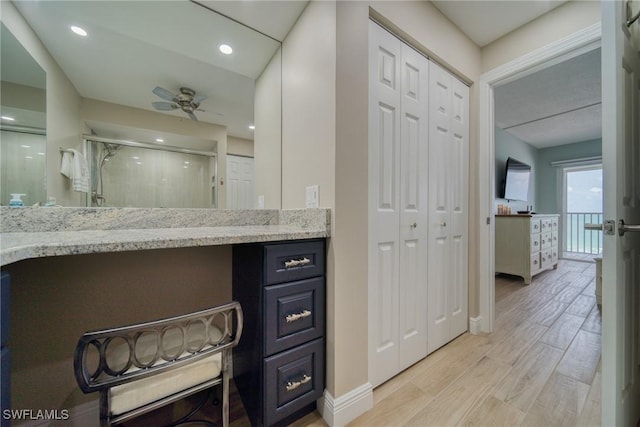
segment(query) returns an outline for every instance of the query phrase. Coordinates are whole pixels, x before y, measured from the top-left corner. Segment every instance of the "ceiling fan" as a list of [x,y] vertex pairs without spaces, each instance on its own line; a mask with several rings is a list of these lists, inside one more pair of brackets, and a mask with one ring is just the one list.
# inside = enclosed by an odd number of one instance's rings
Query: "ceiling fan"
[[205,110],[199,109],[200,103],[208,97],[201,95],[196,96],[195,90],[181,86],[179,94],[174,94],[168,90],[158,86],[151,91],[157,96],[169,102],[162,101],[152,102],[154,108],[161,111],[168,111],[180,109],[188,115],[192,120],[197,121],[194,111],[203,111]]

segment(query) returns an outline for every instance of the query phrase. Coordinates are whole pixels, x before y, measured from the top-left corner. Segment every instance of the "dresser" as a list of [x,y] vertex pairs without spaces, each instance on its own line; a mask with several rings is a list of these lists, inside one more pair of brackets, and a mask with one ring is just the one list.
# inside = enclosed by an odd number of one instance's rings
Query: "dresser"
[[504,273],[523,277],[525,284],[530,284],[533,276],[549,268],[557,268],[558,258],[558,234],[559,216],[555,214],[543,215],[534,214],[530,215],[497,215],[495,226],[495,273]]
[[244,319],[243,333],[239,344],[234,350],[233,363],[234,381],[253,426],[284,425],[315,409],[317,399],[321,397],[324,390],[325,326],[325,239],[315,239],[290,242],[245,244],[233,246],[233,299],[241,303]]

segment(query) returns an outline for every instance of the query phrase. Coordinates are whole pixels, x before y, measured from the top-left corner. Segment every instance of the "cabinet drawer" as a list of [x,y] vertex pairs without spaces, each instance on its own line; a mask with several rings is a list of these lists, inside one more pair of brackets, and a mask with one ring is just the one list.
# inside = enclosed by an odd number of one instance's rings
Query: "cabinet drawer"
[[531,252],[537,252],[539,251],[541,246],[540,239],[540,234],[535,234],[531,235]]
[[271,425],[312,403],[322,395],[324,388],[324,339],[319,339],[265,359],[264,364],[265,379],[263,393],[265,397],[264,416],[264,425]]
[[557,231],[553,231],[551,237],[551,247],[553,248],[557,248],[558,246],[558,235]]
[[543,249],[550,248],[552,243],[552,233],[550,232],[545,232],[541,233],[540,241],[540,245],[541,249]]
[[265,246],[265,284],[271,284],[297,280],[311,277],[324,275],[325,270],[324,255],[324,241],[317,241],[268,245]]
[[557,231],[559,226],[559,222],[558,218],[554,218],[552,219],[551,220],[551,231]]
[[531,255],[530,262],[530,269],[533,273],[533,271],[537,271],[541,268],[540,259],[540,252],[536,252],[535,254]]
[[324,335],[324,308],[325,304],[324,291],[324,277],[317,277],[296,282],[269,286],[264,288],[265,318],[264,325],[265,347],[265,357]]
[[546,268],[552,264],[552,251],[549,249],[545,250],[543,250],[540,254],[540,264],[542,268]]
[[541,225],[540,220],[536,219],[532,219],[531,222],[531,233],[533,234],[540,233],[541,229]]

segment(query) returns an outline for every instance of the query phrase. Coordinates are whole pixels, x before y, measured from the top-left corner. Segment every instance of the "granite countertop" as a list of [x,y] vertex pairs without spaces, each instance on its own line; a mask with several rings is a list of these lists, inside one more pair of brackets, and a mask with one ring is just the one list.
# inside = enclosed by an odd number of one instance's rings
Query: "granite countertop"
[[0,265],[5,265],[22,260],[32,258],[65,255],[218,245],[330,237],[330,211],[326,209],[235,211],[196,209],[147,209],[125,208],[98,209],[72,208],[4,208],[0,209],[2,224],[0,239]]

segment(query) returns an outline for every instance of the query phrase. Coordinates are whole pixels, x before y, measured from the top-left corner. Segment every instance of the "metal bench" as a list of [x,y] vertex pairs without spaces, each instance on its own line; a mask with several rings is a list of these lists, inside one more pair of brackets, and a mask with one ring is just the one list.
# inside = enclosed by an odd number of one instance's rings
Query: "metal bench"
[[80,389],[85,393],[100,391],[100,418],[101,426],[117,424],[218,384],[222,384],[222,426],[228,426],[229,410],[229,388],[231,351],[238,343],[242,332],[243,318],[240,304],[236,301],[190,314],[117,328],[88,332],[80,337],[74,355],[74,371]]

